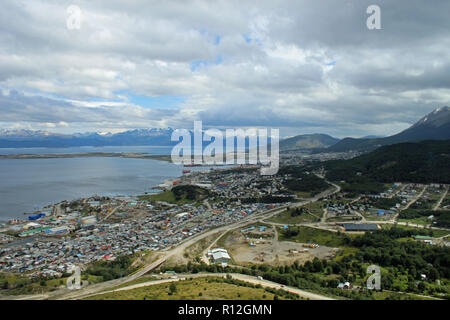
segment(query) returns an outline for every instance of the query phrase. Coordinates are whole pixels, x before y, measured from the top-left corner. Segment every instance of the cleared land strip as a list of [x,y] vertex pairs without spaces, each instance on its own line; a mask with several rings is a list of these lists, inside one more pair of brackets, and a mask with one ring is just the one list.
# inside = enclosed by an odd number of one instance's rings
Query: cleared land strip
[[428,187],[428,185],[425,185],[424,187],[419,194],[410,201],[402,210],[406,210],[407,209],[419,199],[420,199]]
[[433,208],[433,211],[436,211],[440,206],[442,202],[445,198],[448,192],[448,186],[445,191],[439,200]]
[[155,285],[157,284],[184,280],[187,278],[214,277],[225,277],[228,275],[235,279],[247,282],[269,288],[279,289],[293,293],[298,295],[303,298],[314,300],[335,300],[335,299],[317,294],[309,292],[296,288],[286,286],[270,281],[262,279],[258,279],[257,277],[242,274],[232,273],[227,274],[225,273],[220,273],[214,274],[180,274],[177,279],[169,279],[155,280],[120,288],[113,290],[106,291],[98,293],[86,295],[78,298],[86,298],[92,296],[109,293],[112,293],[120,291],[125,291],[143,287]]

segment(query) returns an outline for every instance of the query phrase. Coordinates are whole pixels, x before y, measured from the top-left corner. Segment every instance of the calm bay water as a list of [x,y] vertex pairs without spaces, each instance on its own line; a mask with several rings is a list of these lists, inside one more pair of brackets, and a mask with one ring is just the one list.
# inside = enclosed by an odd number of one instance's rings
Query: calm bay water
[[[96,157],[92,158],[29,159],[12,159],[0,160],[0,220],[27,217],[22,213],[32,211],[45,205],[67,200],[94,195],[132,195],[141,194],[167,179],[178,177],[182,174],[183,167],[163,161],[139,159]],[[78,148],[37,148],[15,149],[0,149],[0,154],[37,153],[64,153],[87,152],[145,152],[155,154],[170,154],[171,147],[105,147],[98,148],[86,147]]]
[[95,147],[85,146],[83,147],[53,148],[46,148],[42,147],[34,148],[0,148],[0,155],[17,154],[45,154],[68,153],[73,153],[96,152],[132,152],[147,153],[159,155],[170,155],[171,153],[172,147],[168,146],[113,146]]

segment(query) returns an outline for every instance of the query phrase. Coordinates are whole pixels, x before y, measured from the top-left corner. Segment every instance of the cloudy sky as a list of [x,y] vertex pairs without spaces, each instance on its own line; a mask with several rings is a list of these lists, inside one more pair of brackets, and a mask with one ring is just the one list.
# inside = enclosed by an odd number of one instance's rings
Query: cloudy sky
[[[264,127],[279,128],[282,136],[317,132],[330,134],[337,137],[392,134],[404,129],[435,108],[450,104],[450,1],[383,0],[327,1],[322,0],[268,1],[144,1],[128,0],[83,1],[79,0],[35,1],[5,0],[0,11],[0,129],[31,129],[70,133],[87,131],[116,132],[134,128],[162,127],[191,128],[194,120],[202,120],[204,126],[221,128],[242,127]],[[366,7],[376,3],[381,9],[381,30],[368,30]],[[81,8],[80,29],[68,28],[74,25],[68,8],[71,4]]]

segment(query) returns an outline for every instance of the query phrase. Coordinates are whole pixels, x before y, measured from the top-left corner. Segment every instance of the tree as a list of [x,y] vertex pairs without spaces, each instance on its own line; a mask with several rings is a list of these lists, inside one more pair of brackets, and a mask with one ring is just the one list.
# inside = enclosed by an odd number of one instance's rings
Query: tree
[[314,272],[321,272],[323,269],[323,265],[321,260],[319,260],[316,256],[313,261],[313,268],[312,268]]
[[172,282],[169,288],[170,292],[173,294],[177,292],[177,288],[174,282]]
[[428,275],[429,275],[430,280],[431,280],[435,281],[433,280],[439,279],[439,273],[435,268],[431,268]]
[[421,293],[422,292],[426,289],[426,286],[424,282],[420,282],[418,285],[418,289]]

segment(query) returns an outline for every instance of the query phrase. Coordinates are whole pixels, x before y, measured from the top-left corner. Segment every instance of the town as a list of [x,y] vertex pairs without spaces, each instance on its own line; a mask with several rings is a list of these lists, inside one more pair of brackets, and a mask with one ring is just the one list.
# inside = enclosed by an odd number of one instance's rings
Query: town
[[[256,165],[217,168],[197,171],[186,168],[178,179],[165,181],[149,192],[141,195],[108,197],[98,196],[64,201],[44,208],[22,220],[13,219],[0,225],[0,268],[3,273],[19,273],[33,279],[57,279],[68,275],[76,265],[84,270],[97,261],[111,262],[123,256],[142,258],[154,252],[166,253],[181,247],[183,243],[200,243],[206,239],[211,239],[195,255],[193,262],[201,261],[207,265],[217,264],[223,267],[238,265],[259,264],[280,265],[311,262],[317,259],[330,260],[346,251],[332,242],[315,241],[314,233],[346,234],[350,237],[394,226],[426,231],[428,235],[417,232],[413,240],[432,246],[450,247],[448,226],[438,213],[449,208],[448,184],[393,183],[377,194],[370,193],[353,196],[343,191],[340,186],[323,179],[323,169],[313,172],[289,166],[282,167],[276,176],[261,176]],[[349,281],[343,281],[336,286],[344,290],[360,288]],[[144,268],[143,274],[168,261],[165,257],[160,263]],[[414,216],[417,209],[428,210],[435,214]],[[205,238],[216,230],[215,238]],[[186,248],[182,258],[189,256]]]

